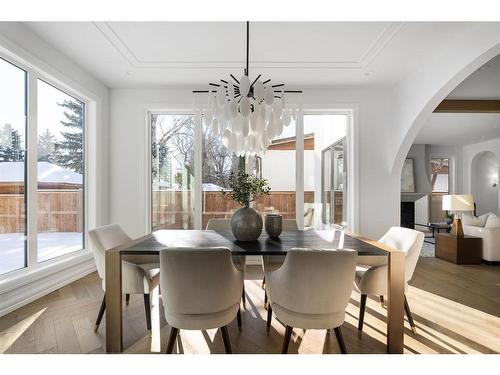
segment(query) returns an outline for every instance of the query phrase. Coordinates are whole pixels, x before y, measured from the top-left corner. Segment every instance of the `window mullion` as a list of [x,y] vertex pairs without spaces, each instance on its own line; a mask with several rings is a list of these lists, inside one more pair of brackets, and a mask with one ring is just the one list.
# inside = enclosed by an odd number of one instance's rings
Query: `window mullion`
[[202,216],[203,212],[202,201],[202,151],[203,153],[202,147],[203,129],[201,109],[197,109],[195,114],[194,149],[194,174],[195,178],[194,187],[194,229],[202,229]]
[[303,124],[304,116],[301,106],[297,115],[296,124],[296,193],[296,219],[299,229],[304,229],[304,122]]
[[27,87],[28,109],[27,144],[27,179],[26,183],[27,205],[26,211],[27,219],[27,245],[28,267],[31,267],[37,263],[37,247],[38,215],[37,192],[37,76],[32,72],[28,72],[28,83]]

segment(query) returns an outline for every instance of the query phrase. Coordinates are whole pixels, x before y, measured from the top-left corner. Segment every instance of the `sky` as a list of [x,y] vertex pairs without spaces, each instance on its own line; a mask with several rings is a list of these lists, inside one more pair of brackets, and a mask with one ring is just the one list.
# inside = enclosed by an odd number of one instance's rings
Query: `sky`
[[[20,134],[24,135],[24,118],[25,94],[24,90],[25,82],[25,76],[24,71],[0,58],[0,129],[3,129],[4,125],[8,123],[12,125],[12,130],[18,130]],[[64,129],[61,120],[65,120],[64,109],[56,104],[61,103],[66,99],[71,99],[71,97],[63,92],[44,82],[39,80],[37,89],[38,89],[37,107],[38,113],[37,117],[38,123],[38,134],[43,134],[48,128],[57,139],[61,139],[60,131]]]

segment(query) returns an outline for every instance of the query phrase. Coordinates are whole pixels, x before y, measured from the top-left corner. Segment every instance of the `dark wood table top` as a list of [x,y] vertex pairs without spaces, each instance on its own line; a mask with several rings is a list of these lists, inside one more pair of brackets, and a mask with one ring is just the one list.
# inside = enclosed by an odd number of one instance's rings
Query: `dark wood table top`
[[[161,250],[171,247],[226,247],[230,249],[233,255],[286,255],[287,251],[293,248],[333,249],[338,248],[339,232],[306,230],[307,231],[283,231],[279,239],[270,239],[264,230],[257,241],[249,242],[241,242],[236,240],[231,231],[223,231],[219,232],[208,230],[160,230],[136,240],[127,247],[120,249],[121,254],[130,255],[158,254]],[[344,241],[344,248],[356,250],[359,256],[388,256],[388,252],[378,247],[361,240],[345,234]]]

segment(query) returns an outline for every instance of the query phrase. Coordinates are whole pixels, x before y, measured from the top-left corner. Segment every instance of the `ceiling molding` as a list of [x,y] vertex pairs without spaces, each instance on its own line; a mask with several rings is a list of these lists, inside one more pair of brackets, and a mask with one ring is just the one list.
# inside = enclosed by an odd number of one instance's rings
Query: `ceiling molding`
[[[356,59],[340,59],[328,61],[298,61],[292,62],[286,61],[266,61],[252,62],[251,64],[254,69],[311,69],[362,70],[366,69],[385,48],[403,26],[404,22],[390,22],[379,34],[362,55]],[[108,41],[111,45],[125,60],[132,68],[185,69],[240,69],[244,63],[244,60],[225,61],[141,61],[132,50],[119,35],[108,22],[92,22],[98,30]]]

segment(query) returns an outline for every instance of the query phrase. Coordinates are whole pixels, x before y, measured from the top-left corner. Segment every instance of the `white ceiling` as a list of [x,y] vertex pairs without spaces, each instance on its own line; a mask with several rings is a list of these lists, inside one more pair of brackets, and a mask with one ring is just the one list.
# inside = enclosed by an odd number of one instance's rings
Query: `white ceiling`
[[[250,24],[250,78],[259,73],[276,81],[285,82],[288,87],[303,87],[337,85],[391,85],[403,78],[418,67],[422,60],[435,53],[451,38],[470,24],[447,22],[416,22],[410,23],[388,22],[256,22]],[[110,87],[136,87],[170,85],[189,85],[199,87],[233,73],[239,77],[243,72],[245,57],[245,22],[25,22],[26,26]]]
[[[500,138],[500,114],[442,113],[432,113],[414,143],[421,143],[439,145],[463,145],[475,143],[494,138]],[[450,94],[447,98],[458,99],[500,99],[500,55],[491,60],[482,67],[472,74],[465,80],[454,90]]]
[[420,144],[447,145],[462,145],[471,144],[495,138],[500,138],[500,114],[484,114],[462,113],[433,113],[426,124],[413,143]]

